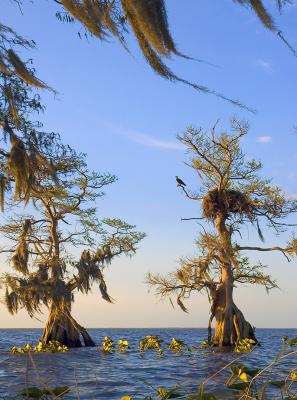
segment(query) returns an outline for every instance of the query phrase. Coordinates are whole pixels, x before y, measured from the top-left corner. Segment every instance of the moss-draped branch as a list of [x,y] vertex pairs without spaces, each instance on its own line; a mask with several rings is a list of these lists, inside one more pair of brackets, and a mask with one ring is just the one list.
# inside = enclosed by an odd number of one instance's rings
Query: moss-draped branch
[[[145,59],[153,70],[162,77],[174,82],[180,82],[189,86],[202,93],[211,94],[254,113],[252,108],[248,107],[243,104],[203,85],[191,82],[178,76],[167,65],[165,61],[173,56],[177,56],[192,59],[179,51],[172,36],[167,14],[166,0],[60,0],[54,0],[60,7],[56,14],[57,18],[63,22],[73,22],[78,21],[87,33],[100,40],[107,40],[111,37],[116,38],[127,51],[126,35],[132,31],[142,53]],[[7,76],[16,75],[29,84],[39,88],[49,88],[45,83],[36,77],[19,57],[12,47],[16,45],[27,47],[33,47],[36,43],[24,39],[8,27],[0,24],[0,40],[4,41],[10,46],[2,46],[2,53],[0,50],[0,71]],[[296,55],[295,50],[285,38],[282,32],[277,26],[267,7],[262,0],[234,0],[234,2],[242,6],[246,6],[252,9],[266,28],[277,35],[292,51]],[[281,10],[289,0],[276,0],[277,9]],[[82,37],[82,32],[78,31],[79,36]],[[23,2],[19,0],[18,5]],[[203,61],[195,59],[195,61]]]
[[[103,271],[115,257],[122,255],[132,256],[136,252],[138,243],[144,238],[144,234],[136,230],[135,226],[116,218],[98,219],[95,201],[104,196],[104,189],[117,180],[113,174],[89,172],[84,155],[77,153],[68,146],[64,146],[55,135],[47,145],[47,151],[55,155],[55,178],[39,169],[35,183],[31,191],[31,197],[36,212],[31,215],[19,215],[12,212],[7,216],[7,223],[0,225],[0,232],[7,240],[9,244],[1,248],[0,252],[9,254],[9,260],[14,273],[3,274],[1,281],[6,289],[5,301],[9,311],[15,313],[21,308],[25,308],[31,317],[40,312],[42,306],[69,304],[74,300],[74,292],[79,291],[88,294],[93,284],[97,284],[104,300],[111,302],[112,300],[108,293]],[[73,246],[81,250],[81,257],[77,260],[72,254]]]

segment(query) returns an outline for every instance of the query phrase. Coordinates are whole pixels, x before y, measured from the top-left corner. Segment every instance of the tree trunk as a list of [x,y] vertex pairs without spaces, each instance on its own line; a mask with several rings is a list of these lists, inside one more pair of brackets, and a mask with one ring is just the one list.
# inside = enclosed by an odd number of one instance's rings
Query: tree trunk
[[239,340],[248,338],[254,340],[257,344],[257,340],[254,334],[254,330],[248,321],[246,321],[242,313],[233,302],[233,283],[226,280],[220,284],[216,292],[214,301],[212,307],[212,315],[211,320],[215,317],[215,330],[212,339],[212,343],[221,347],[228,346],[232,346]]
[[70,311],[70,307],[52,305],[50,311],[48,321],[44,330],[41,340],[43,343],[47,343],[52,340],[55,340],[68,347],[81,347],[82,345],[80,338],[80,334],[83,339],[86,346],[95,346],[94,342],[89,335],[85,328],[79,325],[71,315]]
[[219,251],[219,257],[221,264],[221,277],[220,282],[213,296],[210,322],[209,327],[209,340],[211,336],[211,322],[214,317],[215,319],[215,331],[212,340],[213,343],[219,346],[232,346],[239,340],[248,338],[253,340],[257,343],[252,326],[245,319],[241,311],[235,306],[233,299],[233,290],[234,284],[232,264],[234,263],[235,259],[231,238],[231,231],[226,225],[226,216],[222,211],[216,216],[215,225],[221,244]]

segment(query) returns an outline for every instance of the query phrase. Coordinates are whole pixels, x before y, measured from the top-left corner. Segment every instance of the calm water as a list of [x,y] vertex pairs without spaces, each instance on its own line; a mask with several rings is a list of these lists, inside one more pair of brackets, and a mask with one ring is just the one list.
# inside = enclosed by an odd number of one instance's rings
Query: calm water
[[[21,346],[28,342],[35,344],[40,337],[41,331],[36,329],[1,329],[0,334],[0,399],[13,399],[19,388],[24,387],[27,379],[30,385],[38,385],[38,381],[42,380],[48,382],[49,386],[61,386],[68,385],[72,387],[72,393],[66,396],[65,399],[112,400],[119,400],[121,396],[128,395],[140,400],[146,395],[154,393],[149,385],[171,388],[177,384],[181,385],[194,392],[200,382],[225,365],[234,355],[223,353],[212,354],[205,357],[192,355],[175,355],[167,352],[163,358],[152,352],[143,353],[142,358],[136,350],[139,340],[147,335],[159,335],[167,343],[174,337],[182,339],[189,345],[198,344],[206,335],[206,329],[90,329],[89,331],[96,343],[100,344],[104,336],[109,336],[115,341],[125,338],[129,339],[132,348],[128,353],[101,354],[97,348],[88,348],[72,349],[68,353],[54,354],[35,354],[34,359],[38,372],[31,366],[27,366],[26,355],[11,355],[8,351],[11,346],[16,345]],[[292,337],[297,336],[297,329],[258,329],[257,337],[263,345],[250,354],[245,362],[254,367],[263,366],[272,359],[281,346],[281,337],[285,335]],[[210,383],[206,388],[218,390],[219,379]],[[297,368],[297,358],[287,361],[286,367],[292,367],[292,362]],[[219,396],[223,399],[231,398],[222,391]]]

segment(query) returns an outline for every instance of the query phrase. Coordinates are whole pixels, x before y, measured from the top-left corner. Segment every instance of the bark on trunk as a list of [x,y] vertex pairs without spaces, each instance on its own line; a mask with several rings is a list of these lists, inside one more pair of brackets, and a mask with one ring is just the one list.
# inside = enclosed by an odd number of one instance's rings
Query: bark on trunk
[[223,213],[219,213],[215,221],[215,226],[221,243],[221,247],[219,252],[219,256],[221,263],[221,280],[214,294],[209,327],[209,339],[211,336],[211,322],[214,317],[215,319],[215,331],[212,340],[213,343],[220,346],[232,346],[239,340],[248,338],[253,340],[257,343],[252,326],[245,319],[241,311],[235,306],[233,299],[233,292],[234,282],[232,264],[234,261],[234,251],[232,247],[231,234],[230,229],[225,225],[226,217]]
[[[212,339],[212,343],[221,347],[228,346],[232,346],[239,340],[248,338],[253,340],[257,343],[253,328],[249,322],[245,320],[243,314],[234,303],[231,295],[229,293],[229,301],[227,301],[228,295],[228,290],[226,290],[226,283],[221,284],[216,293],[216,297],[213,304],[211,321],[215,317],[215,330]],[[210,330],[209,332],[209,338],[211,337]]]
[[44,330],[41,340],[43,343],[47,343],[52,340],[58,341],[68,347],[81,347],[82,345],[80,337],[82,336],[85,346],[95,346],[94,342],[86,330],[86,329],[79,325],[71,315],[69,307],[60,306],[59,307],[52,305],[50,311],[48,321]]

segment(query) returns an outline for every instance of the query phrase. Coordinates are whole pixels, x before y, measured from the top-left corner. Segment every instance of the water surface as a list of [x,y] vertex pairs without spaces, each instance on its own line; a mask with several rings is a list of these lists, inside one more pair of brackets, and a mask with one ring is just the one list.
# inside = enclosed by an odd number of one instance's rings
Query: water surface
[[[127,353],[104,354],[98,351],[98,347],[88,348],[71,349],[68,353],[44,354],[34,354],[34,361],[36,368],[27,362],[27,355],[11,355],[8,349],[14,345],[21,346],[28,342],[35,344],[41,335],[41,330],[35,329],[0,329],[0,399],[13,399],[20,388],[25,387],[27,381],[29,385],[39,385],[45,380],[50,387],[68,385],[72,387],[71,394],[64,397],[65,399],[98,400],[118,400],[125,395],[130,395],[136,400],[142,400],[145,395],[153,394],[153,389],[149,386],[171,388],[178,384],[190,391],[195,392],[199,384],[223,366],[233,358],[235,354],[225,353],[208,354],[204,357],[201,355],[171,354],[168,350],[163,358],[152,352],[146,352],[141,355],[137,350],[139,340],[147,335],[159,335],[164,341],[164,349],[173,337],[184,340],[188,345],[198,345],[207,335],[206,329],[89,329],[89,333],[99,346],[104,336],[109,336],[116,342],[120,339],[128,339],[132,349]],[[253,367],[265,366],[281,348],[281,336],[296,337],[297,329],[259,329],[256,333],[262,345],[254,350],[244,362]],[[219,377],[215,380],[210,382],[206,388],[218,390],[220,381],[224,377]],[[287,360],[283,368],[297,367],[297,358]],[[220,389],[219,398],[226,399],[231,397],[225,391]]]

